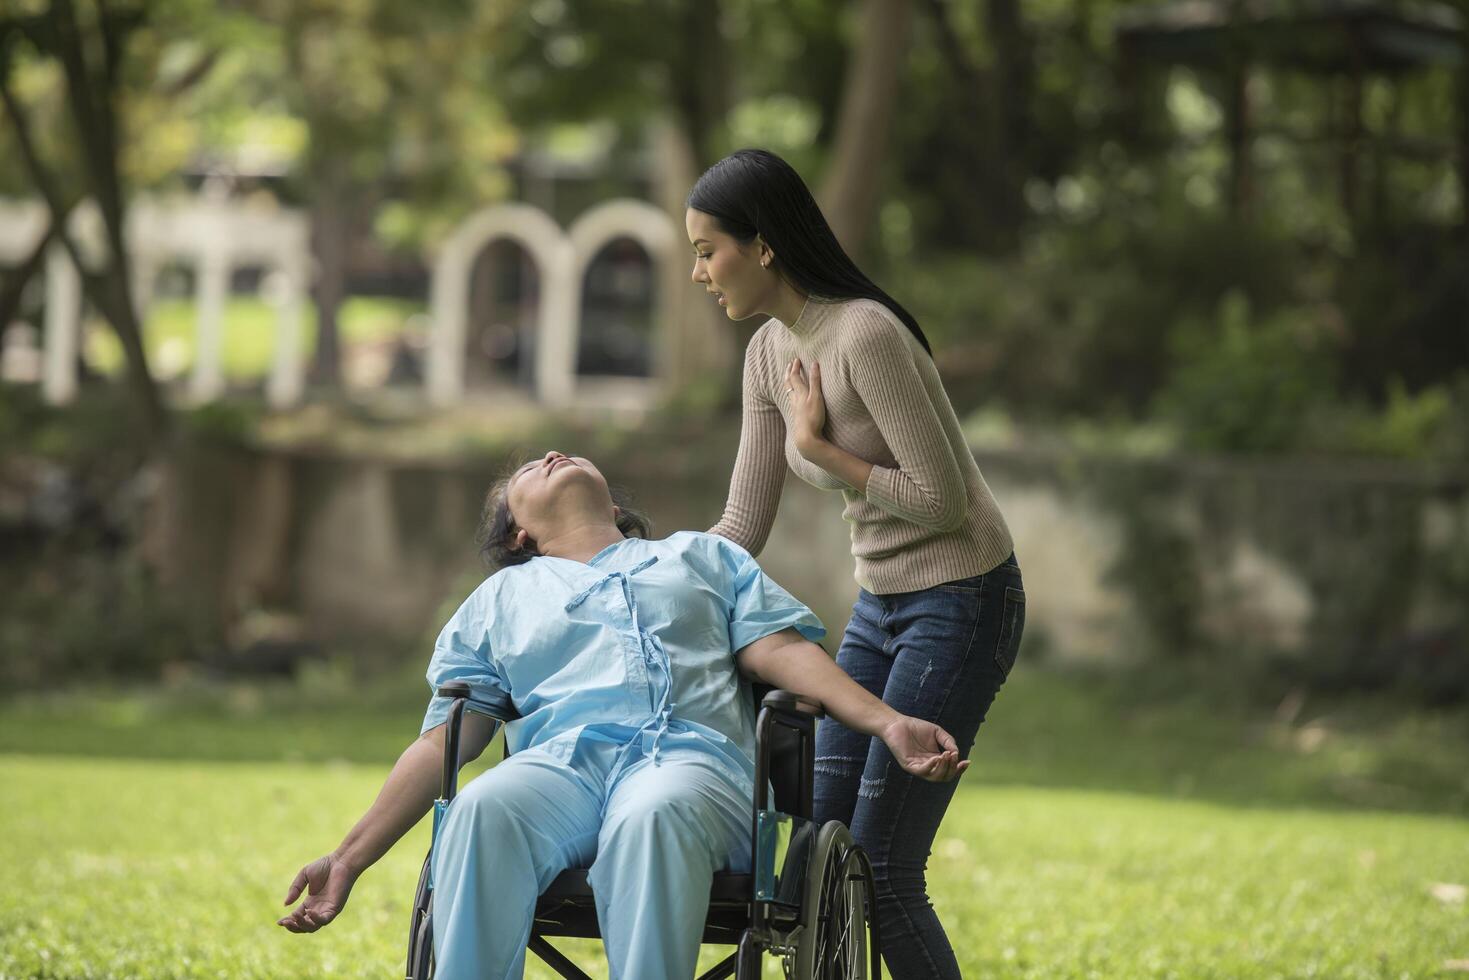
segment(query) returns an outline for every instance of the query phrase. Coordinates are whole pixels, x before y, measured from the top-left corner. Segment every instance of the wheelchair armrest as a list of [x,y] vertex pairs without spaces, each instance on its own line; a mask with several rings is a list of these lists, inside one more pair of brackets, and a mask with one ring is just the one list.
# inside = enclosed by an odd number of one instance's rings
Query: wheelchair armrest
[[508,699],[491,702],[480,702],[472,700],[472,690],[469,684],[462,682],[450,682],[439,687],[435,693],[435,697],[448,698],[453,700],[446,723],[443,768],[439,800],[452,800],[457,789],[459,762],[460,730],[464,711],[468,710],[487,717],[499,724],[517,720],[520,716]]
[[825,717],[824,707],[820,702],[812,698],[781,689],[775,689],[767,693],[762,701],[762,706],[777,711],[813,719],[820,719]]
[[762,695],[756,721],[756,747],[755,824],[752,828],[752,847],[758,833],[758,813],[771,802],[768,790],[774,787],[777,800],[785,800],[781,808],[793,815],[809,819],[813,809],[814,746],[816,721],[824,716],[824,708],[818,700],[785,689],[757,689],[757,696]]
[[439,687],[436,691],[436,697],[458,699],[464,699],[466,703],[465,707],[479,714],[484,715],[502,723],[506,723],[519,719],[519,714],[509,701],[482,702],[473,700],[470,686],[463,682],[450,682]]

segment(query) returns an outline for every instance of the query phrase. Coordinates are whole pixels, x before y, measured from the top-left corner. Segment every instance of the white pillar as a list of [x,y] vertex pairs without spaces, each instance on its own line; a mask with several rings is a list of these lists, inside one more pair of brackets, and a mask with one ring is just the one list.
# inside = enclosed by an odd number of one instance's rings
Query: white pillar
[[473,255],[459,241],[451,241],[435,265],[430,286],[430,311],[431,321],[425,377],[428,398],[431,404],[438,406],[452,405],[462,399],[464,386],[464,348],[470,272]]
[[196,300],[197,308],[195,360],[190,392],[194,402],[206,402],[219,397],[224,387],[221,360],[224,322],[224,306],[228,291],[229,261],[217,236],[212,236],[197,266]]
[[48,250],[46,266],[46,310],[45,317],[43,395],[48,404],[64,404],[73,400],[78,389],[77,358],[79,346],[81,301],[81,278],[69,255],[62,245],[53,244]]
[[304,298],[304,285],[290,269],[282,268],[273,274],[276,284],[269,299],[276,306],[277,322],[272,369],[266,385],[267,403],[274,409],[288,408],[300,402],[304,387],[304,368],[301,356],[301,321]]
[[570,241],[563,239],[556,242],[540,268],[541,286],[535,366],[535,396],[549,406],[561,406],[570,402],[575,392],[575,360],[580,331],[581,280],[577,273],[576,252]]

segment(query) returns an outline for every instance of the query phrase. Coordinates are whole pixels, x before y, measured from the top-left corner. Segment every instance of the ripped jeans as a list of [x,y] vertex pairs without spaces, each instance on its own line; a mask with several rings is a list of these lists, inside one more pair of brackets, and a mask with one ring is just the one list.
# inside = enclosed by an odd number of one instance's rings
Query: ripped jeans
[[[1024,624],[1025,596],[1019,567],[1013,555],[985,574],[913,592],[875,595],[860,589],[836,661],[857,682],[900,712],[933,721],[954,736],[965,759],[993,700],[1013,666]],[[887,968],[894,980],[959,979],[957,960],[926,892],[925,868],[935,834],[958,784],[925,782],[902,771],[881,739],[860,735],[829,718],[820,723],[816,741],[815,819],[844,821],[871,858],[876,879],[882,946]]]

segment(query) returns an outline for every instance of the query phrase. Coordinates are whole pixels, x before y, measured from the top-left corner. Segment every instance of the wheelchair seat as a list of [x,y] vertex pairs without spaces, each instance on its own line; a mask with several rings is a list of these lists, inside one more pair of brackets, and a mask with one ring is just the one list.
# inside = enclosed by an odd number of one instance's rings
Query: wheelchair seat
[[[594,894],[588,881],[589,871],[585,869],[569,869],[561,873],[542,894],[542,903],[590,901]],[[753,885],[753,876],[748,873],[721,871],[714,874],[711,889],[711,901],[741,903],[748,901]]]
[[[535,937],[600,938],[593,893],[586,869],[568,869],[560,874],[542,894],[537,904],[532,930]],[[738,945],[742,933],[749,925],[749,905],[754,883],[751,873],[715,872],[711,885],[710,906],[702,943]]]
[[[757,759],[752,827],[752,859],[762,868],[761,816],[779,815],[808,826],[793,838],[785,858],[800,863],[799,874],[788,875],[789,863],[779,870],[779,895],[761,893],[775,878],[760,881],[761,873],[715,872],[701,943],[737,946],[735,951],[699,979],[759,980],[762,956],[768,952],[784,958],[787,977],[809,980],[819,977],[865,979],[880,977],[875,888],[868,858],[840,823],[833,821],[813,832],[814,724],[823,713],[820,705],[790,692],[754,685]],[[548,938],[601,938],[589,869],[568,869],[557,876],[537,900],[528,948],[565,979],[586,980],[586,974],[548,942]],[[453,798],[457,784],[460,722],[465,709],[476,710],[503,723],[518,717],[511,705],[470,706],[468,685],[452,684],[439,688],[439,696],[453,698],[446,740],[441,805]],[[406,978],[428,980],[433,976],[431,858],[425,857],[411,923]],[[775,856],[771,849],[766,874],[774,874]]]

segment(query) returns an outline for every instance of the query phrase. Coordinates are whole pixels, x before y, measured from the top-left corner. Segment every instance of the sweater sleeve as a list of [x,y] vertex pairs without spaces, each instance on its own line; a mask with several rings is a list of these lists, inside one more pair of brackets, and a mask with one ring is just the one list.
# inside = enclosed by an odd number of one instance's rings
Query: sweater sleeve
[[761,337],[757,334],[748,345],[743,371],[742,418],[740,443],[722,518],[708,531],[733,541],[752,555],[758,555],[763,548],[774,522],[781,497],[785,475],[784,447],[785,423],[780,411],[769,398],[761,383],[763,365]]
[[875,311],[863,311],[845,351],[849,377],[897,463],[896,468],[873,465],[866,489],[867,500],[881,509],[918,525],[940,531],[954,530],[964,521],[967,509],[967,489],[957,460],[911,350],[899,330],[907,329]]

